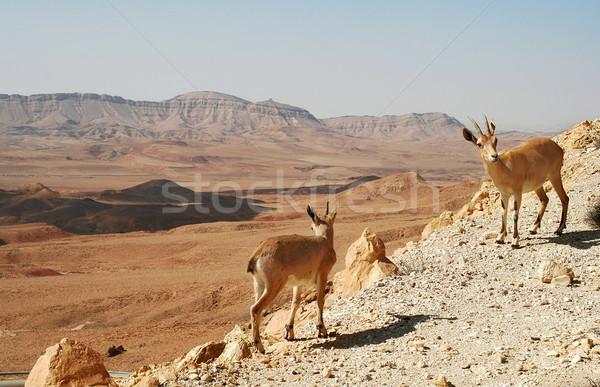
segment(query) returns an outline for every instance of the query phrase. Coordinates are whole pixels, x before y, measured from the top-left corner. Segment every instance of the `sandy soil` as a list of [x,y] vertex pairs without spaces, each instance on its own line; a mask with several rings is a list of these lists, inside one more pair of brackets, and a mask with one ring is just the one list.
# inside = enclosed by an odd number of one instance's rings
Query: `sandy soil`
[[[105,360],[109,370],[132,371],[144,364],[162,362],[179,356],[198,344],[220,338],[236,324],[246,324],[253,296],[250,276],[245,271],[248,257],[259,242],[269,236],[295,233],[310,235],[309,221],[303,210],[311,200],[311,196],[295,195],[294,199],[302,210],[297,214],[288,203],[281,213],[262,214],[252,222],[224,222],[184,226],[168,231],[119,234],[65,236],[61,231],[44,224],[7,226],[0,227],[0,238],[4,237],[9,243],[0,247],[0,296],[3,312],[0,316],[0,347],[9,349],[0,352],[2,371],[28,371],[46,348],[64,337],[79,339],[105,355],[109,347],[123,345],[127,352]],[[353,212],[345,203],[344,193],[336,195],[342,204],[335,228],[335,242],[338,260],[333,272],[343,269],[344,255],[349,245],[369,226],[383,238],[390,253],[410,240],[418,239],[422,228],[435,214],[432,202],[433,188],[418,191],[417,212],[411,210],[410,200],[399,213],[401,192],[391,199],[389,195],[379,196],[382,187],[389,187],[389,181],[383,180],[382,184],[370,186],[375,195],[368,200],[356,201]],[[467,201],[480,184],[475,182],[441,190],[439,211]],[[281,196],[263,195],[260,199],[276,208]],[[327,195],[318,195],[316,205],[322,211]],[[289,292],[279,298],[273,309],[285,303],[289,297]]]

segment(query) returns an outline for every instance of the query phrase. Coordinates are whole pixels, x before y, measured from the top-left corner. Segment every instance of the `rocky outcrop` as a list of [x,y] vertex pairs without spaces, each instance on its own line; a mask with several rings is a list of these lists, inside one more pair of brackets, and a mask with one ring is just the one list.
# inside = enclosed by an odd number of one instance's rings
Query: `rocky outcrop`
[[427,238],[428,236],[436,230],[453,224],[454,220],[454,214],[450,211],[444,211],[438,218],[434,218],[430,223],[426,225],[422,232],[421,237],[423,239]]
[[565,266],[557,263],[551,259],[544,259],[540,264],[538,271],[538,276],[541,281],[545,283],[554,283],[561,286],[567,286],[571,284],[571,280],[574,278],[574,274],[572,270]]
[[425,141],[433,137],[437,139],[452,138],[456,138],[460,133],[464,125],[454,118],[442,113],[413,113],[400,116],[387,115],[381,117],[369,116],[347,116],[323,119],[322,122],[332,129],[339,133],[354,137],[361,137],[379,140],[412,141]]
[[117,386],[108,373],[104,365],[100,354],[81,343],[72,339],[64,338],[59,343],[47,348],[46,353],[39,358],[31,371],[27,380],[24,386],[30,387],[47,386],[45,387],[60,386],[80,387],[89,386]]
[[341,292],[342,298],[348,298],[382,278],[397,273],[398,269],[386,256],[384,243],[368,226],[363,232],[360,238],[355,241],[348,249],[345,259],[345,270],[335,275],[337,287],[336,292]]

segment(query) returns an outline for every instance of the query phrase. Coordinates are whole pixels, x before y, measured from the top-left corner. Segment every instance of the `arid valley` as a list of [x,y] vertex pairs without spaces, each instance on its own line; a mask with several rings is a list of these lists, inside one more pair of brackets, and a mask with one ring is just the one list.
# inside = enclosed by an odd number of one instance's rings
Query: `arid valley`
[[[28,371],[46,348],[67,336],[81,341],[105,355],[110,346],[123,346],[126,352],[104,359],[109,370],[134,371],[143,365],[171,360],[203,342],[220,339],[236,325],[247,326],[253,295],[251,279],[245,270],[249,256],[260,241],[273,235],[310,234],[307,203],[322,211],[327,201],[341,203],[334,236],[338,260],[333,273],[343,270],[345,252],[368,225],[384,242],[389,255],[410,241],[419,241],[423,227],[445,210],[456,211],[469,201],[486,177],[475,150],[461,138],[462,123],[439,113],[401,117],[346,117],[318,120],[305,110],[269,101],[254,104],[218,93],[194,93],[157,104],[120,100],[115,97],[78,94],[0,97],[2,127],[0,186],[0,293],[1,297],[0,336],[2,371]],[[502,147],[510,147],[535,135],[510,131],[501,135]],[[290,300],[289,291],[270,307],[271,312]],[[151,124],[140,118],[154,115]]]

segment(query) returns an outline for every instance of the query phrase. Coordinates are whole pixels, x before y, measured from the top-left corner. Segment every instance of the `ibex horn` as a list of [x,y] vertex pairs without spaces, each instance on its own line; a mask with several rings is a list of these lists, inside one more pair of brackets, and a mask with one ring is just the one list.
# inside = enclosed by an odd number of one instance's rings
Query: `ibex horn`
[[483,134],[479,126],[472,118],[468,116],[468,117],[473,124],[475,128],[481,137],[482,135],[483,137]]
[[329,211],[329,202],[327,201],[325,210],[324,211],[324,215],[328,215]]
[[483,114],[483,115],[485,122],[488,132],[488,134],[492,134],[489,123],[488,124],[488,120],[485,114]]

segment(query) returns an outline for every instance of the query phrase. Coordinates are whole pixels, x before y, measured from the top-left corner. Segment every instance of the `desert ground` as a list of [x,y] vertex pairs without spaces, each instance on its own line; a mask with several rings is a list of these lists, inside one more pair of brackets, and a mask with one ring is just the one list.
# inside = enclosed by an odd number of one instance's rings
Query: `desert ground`
[[[259,242],[270,236],[295,233],[310,235],[310,222],[304,208],[310,203],[322,211],[326,200],[339,201],[341,206],[335,229],[335,243],[338,259],[334,272],[342,270],[346,249],[368,225],[383,239],[390,254],[410,240],[417,240],[425,224],[444,209],[456,209],[469,200],[480,184],[478,165],[468,162],[470,156],[448,147],[446,156],[435,149],[394,145],[386,151],[373,149],[373,157],[367,157],[365,152],[328,154],[326,147],[316,146],[313,154],[302,157],[274,147],[252,153],[233,145],[225,157],[215,144],[202,148],[174,143],[151,143],[119,153],[120,145],[79,145],[66,149],[44,149],[4,148],[1,154],[4,161],[0,185],[5,190],[16,189],[24,184],[40,182],[61,197],[82,199],[102,190],[126,188],[151,179],[168,177],[195,191],[214,189],[221,182],[220,192],[231,195],[238,189],[244,196],[254,187],[253,198],[260,206],[274,210],[257,214],[252,220],[216,222],[188,225],[169,230],[87,235],[67,232],[46,223],[4,224],[0,227],[0,236],[6,244],[0,247],[0,290],[3,312],[0,317],[1,371],[28,371],[47,347],[68,336],[83,341],[106,356],[109,347],[122,345],[127,352],[105,359],[108,370],[133,371],[145,364],[167,361],[206,341],[219,339],[235,325],[248,323],[248,310],[253,298],[251,277],[245,272],[248,257]],[[389,177],[364,183],[350,189],[342,187],[357,177],[376,174]],[[289,292],[282,295],[270,310],[275,310],[289,299]],[[428,180],[423,180],[415,173],[393,174],[412,170],[422,173]],[[199,165],[190,158],[203,154]]]

